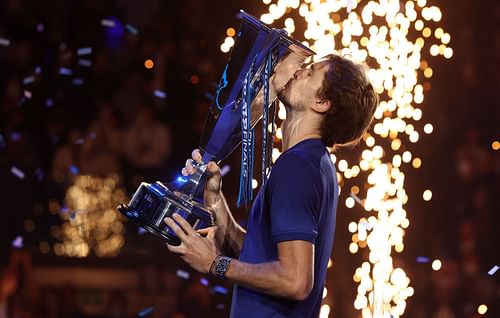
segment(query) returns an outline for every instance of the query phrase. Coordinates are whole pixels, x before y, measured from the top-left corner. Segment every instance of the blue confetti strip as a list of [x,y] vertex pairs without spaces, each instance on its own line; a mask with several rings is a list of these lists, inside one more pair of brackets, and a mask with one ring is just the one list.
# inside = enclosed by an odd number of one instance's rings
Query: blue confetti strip
[[11,173],[13,174],[20,179],[24,179],[25,175],[25,173],[21,170],[18,168],[14,166],[12,166],[11,169]]
[[18,132],[12,132],[10,135],[10,140],[13,141],[17,141],[21,139],[21,134]]
[[427,257],[422,256],[418,256],[416,259],[417,262],[420,263],[429,263],[430,259]]
[[92,48],[90,47],[85,47],[77,49],[77,55],[79,56],[92,54]]
[[21,236],[17,236],[12,242],[12,247],[17,248],[23,248],[23,237]]
[[42,32],[44,31],[44,27],[43,23],[38,23],[36,27],[36,31],[38,32]]
[[167,96],[167,94],[163,91],[159,90],[155,90],[154,93],[155,96],[159,98],[165,99]]
[[35,80],[35,76],[28,76],[23,79],[23,84],[26,85],[34,82]]
[[154,311],[154,307],[148,307],[141,311],[138,315],[138,317],[145,317],[152,313]]
[[102,19],[101,21],[101,25],[107,27],[113,28],[115,26],[115,22],[112,20],[106,19]]
[[225,305],[223,304],[217,304],[216,309],[221,310],[223,310],[225,307]]
[[205,92],[204,95],[208,100],[213,101],[214,97],[213,95],[208,92]]
[[138,29],[133,26],[129,24],[125,24],[126,29],[131,33],[135,35],[139,34],[138,33]]
[[231,171],[231,167],[228,165],[224,165],[221,169],[221,175],[224,176]]
[[147,232],[147,230],[143,229],[145,228],[139,227],[138,230],[138,234],[141,235]]
[[200,283],[205,286],[208,286],[209,285],[209,281],[205,278],[200,278]]
[[228,289],[222,286],[218,285],[217,285],[213,287],[213,291],[217,293],[223,294],[227,294],[228,293]]
[[77,167],[73,165],[71,166],[70,167],[70,172],[75,175],[79,173],[79,171],[78,167]]
[[493,276],[500,268],[500,266],[496,265],[494,266],[488,271],[488,275]]
[[40,74],[42,70],[43,69],[39,66],[38,65],[35,69],[35,73],[38,74]]
[[72,80],[72,84],[75,85],[80,86],[84,84],[84,80],[81,78],[75,78]]
[[35,174],[37,181],[39,181],[40,182],[44,177],[45,176],[43,170],[42,171],[39,167],[35,172]]
[[190,273],[183,270],[179,270],[181,269],[177,270],[176,275],[181,278],[186,280],[189,279],[190,275]]
[[61,67],[59,70],[59,74],[64,75],[72,75],[73,71],[72,73],[72,70],[67,68]]
[[45,103],[45,105],[48,109],[49,108],[53,106],[53,100],[49,98],[48,98]]
[[9,46],[10,44],[10,40],[5,38],[0,38],[0,46]]
[[92,61],[85,59],[78,59],[77,65],[78,64],[79,66],[86,67],[90,67],[92,65]]

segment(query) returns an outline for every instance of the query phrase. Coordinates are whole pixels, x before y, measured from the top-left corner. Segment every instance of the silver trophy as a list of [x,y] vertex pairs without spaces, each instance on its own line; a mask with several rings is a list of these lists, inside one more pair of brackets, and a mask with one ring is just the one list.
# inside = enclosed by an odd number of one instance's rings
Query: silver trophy
[[203,192],[207,176],[206,165],[209,161],[221,162],[242,143],[242,159],[239,202],[251,202],[252,196],[251,182],[253,173],[253,128],[262,117],[263,121],[263,178],[266,178],[269,159],[267,141],[267,127],[269,122],[273,122],[269,117],[269,108],[276,98],[269,96],[269,83],[273,76],[277,62],[286,63],[287,59],[301,62],[315,53],[297,41],[290,38],[284,30],[271,28],[253,16],[241,11],[242,21],[230,56],[215,92],[199,144],[203,164],[198,165],[195,173],[186,177],[181,177],[169,183],[157,182],[151,184],[143,182],[135,192],[129,203],[120,205],[117,210],[151,233],[164,239],[168,244],[179,245],[180,241],[174,232],[163,221],[165,217],[170,217],[177,212],[196,230],[213,225],[212,214],[203,203]]

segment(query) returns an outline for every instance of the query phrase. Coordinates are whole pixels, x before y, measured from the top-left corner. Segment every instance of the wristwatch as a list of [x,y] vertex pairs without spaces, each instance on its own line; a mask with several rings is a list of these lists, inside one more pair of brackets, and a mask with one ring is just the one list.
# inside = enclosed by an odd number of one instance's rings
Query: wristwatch
[[225,279],[225,275],[229,268],[232,259],[229,257],[223,256],[219,256],[215,261],[215,269],[214,267],[215,276],[221,279]]

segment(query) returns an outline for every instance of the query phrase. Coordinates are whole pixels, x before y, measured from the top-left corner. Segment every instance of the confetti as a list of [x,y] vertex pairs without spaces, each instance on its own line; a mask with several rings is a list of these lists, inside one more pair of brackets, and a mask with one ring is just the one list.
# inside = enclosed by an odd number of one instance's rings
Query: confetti
[[216,309],[222,310],[226,307],[225,306],[224,304],[217,304]]
[[90,47],[85,47],[77,49],[77,55],[79,56],[92,54],[92,48]]
[[496,265],[494,266],[488,271],[488,275],[492,276],[493,275],[498,271],[499,268],[500,270],[500,266]]
[[10,135],[10,140],[13,141],[17,141],[21,139],[21,134],[18,132],[12,132]]
[[224,287],[219,285],[215,285],[217,286],[214,286],[213,291],[217,293],[223,294],[227,294],[228,292],[227,288]]
[[91,139],[95,139],[96,137],[96,133],[95,132],[91,132],[89,136],[90,136]]
[[367,221],[362,221],[361,223],[360,221],[360,226],[364,227],[365,229],[369,231],[372,230],[373,226],[372,224]]
[[81,78],[75,78],[72,80],[72,84],[75,85],[80,86],[84,84],[84,80]]
[[92,65],[92,61],[85,59],[78,59],[77,65],[78,64],[79,66],[86,67],[90,67]]
[[53,100],[49,98],[48,98],[45,103],[45,105],[48,109],[49,108],[53,106]]
[[67,47],[66,43],[62,42],[64,43],[60,43],[59,48],[59,50],[64,51]]
[[350,195],[357,203],[363,207],[364,206],[362,200],[355,194],[351,192]]
[[30,99],[32,98],[32,94],[31,91],[27,90],[24,90],[24,97],[28,98],[26,99]]
[[147,232],[147,230],[143,229],[145,228],[139,227],[138,230],[138,234],[141,235]]
[[200,278],[200,283],[205,286],[208,286],[209,285],[209,281],[205,278]]
[[11,173],[13,174],[20,179],[23,179],[25,177],[25,173],[21,170],[18,168],[14,166],[12,166],[11,169]]
[[85,140],[82,138],[75,140],[74,144],[78,144],[79,145],[84,144]]
[[205,92],[204,95],[208,100],[212,101],[214,98],[214,96],[208,92]]
[[17,248],[23,248],[23,237],[21,236],[17,236],[12,242],[12,247]]
[[64,54],[61,58],[62,60],[66,60],[71,58],[73,54],[70,52],[68,52]]
[[26,85],[34,82],[35,80],[35,76],[27,76],[29,77],[25,77],[23,80],[23,84]]
[[42,23],[38,23],[36,27],[36,31],[39,32],[43,32],[44,30],[44,24]]
[[179,269],[178,271],[177,269],[176,275],[181,278],[186,280],[189,279],[190,275],[190,273]]
[[349,13],[351,12],[354,5],[354,0],[347,0],[347,5],[346,3],[347,8],[347,12]]
[[163,99],[167,97],[167,94],[163,91],[159,90],[155,90],[154,93],[155,96],[159,98],[162,98]]
[[39,168],[35,171],[35,176],[37,180],[38,181],[40,182],[44,177],[45,176],[43,170]]
[[35,72],[36,74],[40,74],[42,70],[40,66],[38,66],[35,68]]
[[72,70],[64,67],[61,67],[59,70],[59,74],[64,75],[72,75]]
[[138,315],[140,317],[145,317],[152,313],[154,311],[154,307],[148,307],[141,311]]
[[79,173],[79,171],[78,167],[77,167],[73,165],[69,167],[71,168],[69,169],[71,173],[75,175]]
[[0,38],[0,46],[9,46],[10,44],[10,40],[5,38]]
[[110,27],[111,28],[115,26],[115,22],[113,20],[103,19],[101,21],[101,25],[106,27]]
[[138,34],[138,29],[133,26],[129,24],[125,24],[126,29],[131,33],[135,35]]
[[422,256],[418,256],[416,259],[417,262],[420,263],[429,263],[430,261],[431,260],[427,257]]
[[224,176],[228,173],[230,172],[231,168],[229,165],[224,165],[221,169],[221,175]]

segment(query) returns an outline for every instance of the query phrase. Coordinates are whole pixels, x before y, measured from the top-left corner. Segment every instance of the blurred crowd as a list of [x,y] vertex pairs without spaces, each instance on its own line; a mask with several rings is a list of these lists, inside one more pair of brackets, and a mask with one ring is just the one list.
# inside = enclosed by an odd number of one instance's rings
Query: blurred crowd
[[[192,0],[175,2],[156,0],[77,1],[57,0],[44,1],[6,0],[0,3],[0,209],[3,217],[0,226],[0,318],[9,317],[127,317],[139,315],[153,317],[227,317],[231,292],[200,275],[176,275],[180,261],[171,260],[163,244],[137,234],[137,227],[127,223],[126,244],[115,262],[139,270],[139,287],[129,290],[89,290],[73,285],[56,286],[37,284],[36,268],[102,266],[97,260],[68,263],[50,252],[41,252],[39,241],[54,242],[50,229],[62,220],[48,208],[53,201],[64,205],[65,191],[77,175],[86,174],[98,177],[117,176],[129,196],[142,181],[173,180],[197,143],[219,74],[227,58],[219,49],[228,26],[237,27],[236,12],[241,8],[258,11],[253,3]],[[470,318],[478,316],[477,307],[483,303],[488,305],[487,317],[499,317],[500,289],[497,276],[488,276],[487,271],[499,262],[500,251],[495,234],[499,225],[500,169],[499,152],[491,149],[492,138],[500,138],[489,123],[498,113],[498,72],[492,72],[500,59],[500,33],[478,11],[466,10],[474,19],[450,31],[457,36],[454,63],[460,74],[436,79],[429,100],[429,113],[436,127],[433,147],[420,149],[428,171],[413,178],[429,185],[430,178],[436,186],[432,206],[410,203],[409,212],[421,211],[409,217],[413,224],[408,238],[411,242],[399,260],[408,271],[416,293],[408,302],[406,317],[425,318]],[[337,234],[333,273],[327,281],[333,317],[356,317],[352,304],[356,287],[352,280],[355,259],[347,251],[349,235]],[[442,260],[442,270],[432,271],[429,264],[414,261],[417,256]],[[236,196],[237,178],[228,177],[225,186],[229,196]],[[338,232],[353,218],[339,207]],[[500,21],[500,5],[486,1],[492,8],[492,21]],[[481,48],[489,43],[484,38],[488,29],[494,48],[483,52]],[[472,114],[475,103],[480,103],[485,112]],[[11,245],[22,236],[24,249]],[[467,19],[450,11],[456,23]],[[441,74],[456,74],[443,64]],[[236,214],[244,223],[245,212]],[[141,263],[130,261],[141,257]]]

